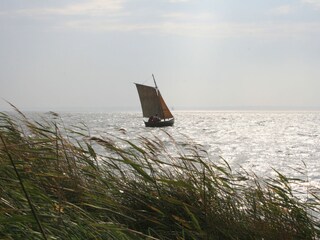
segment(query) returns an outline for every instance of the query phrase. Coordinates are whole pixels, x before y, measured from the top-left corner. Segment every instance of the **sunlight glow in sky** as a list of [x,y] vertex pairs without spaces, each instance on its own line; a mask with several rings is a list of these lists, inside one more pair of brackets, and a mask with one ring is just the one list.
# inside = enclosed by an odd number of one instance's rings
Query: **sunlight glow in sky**
[[62,110],[87,111],[140,110],[140,105],[134,82],[152,84],[152,73],[154,74],[162,94],[170,108],[178,109],[244,110],[248,109],[269,110],[287,109],[292,110],[320,110],[320,0],[272,0],[266,1],[246,0],[242,1],[226,0],[66,0],[45,1],[1,0],[0,8],[0,110],[11,109],[5,100],[9,101],[22,110],[57,111]]

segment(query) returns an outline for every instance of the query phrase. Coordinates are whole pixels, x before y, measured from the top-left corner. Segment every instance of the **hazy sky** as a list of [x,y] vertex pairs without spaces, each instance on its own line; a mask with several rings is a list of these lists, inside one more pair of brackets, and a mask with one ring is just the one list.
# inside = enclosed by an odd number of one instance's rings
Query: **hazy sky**
[[56,0],[52,1],[34,0],[0,0],[0,110],[11,109],[5,101],[9,101],[22,110],[58,111],[63,110],[107,111],[112,110],[140,110],[139,98],[133,82],[153,84],[151,74],[155,74],[158,85],[169,107],[176,109],[246,109],[250,108],[263,109],[320,109],[320,0],[147,0]]

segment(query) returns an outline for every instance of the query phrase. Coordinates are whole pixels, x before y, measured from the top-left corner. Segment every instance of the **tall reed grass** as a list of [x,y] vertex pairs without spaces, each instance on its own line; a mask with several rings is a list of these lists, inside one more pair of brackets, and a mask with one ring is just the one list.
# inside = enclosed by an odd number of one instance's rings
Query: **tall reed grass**
[[212,162],[201,146],[191,143],[177,143],[169,134],[166,139],[177,151],[169,151],[166,144],[155,136],[151,138],[140,137],[138,141],[130,141],[116,137],[104,138],[97,136],[93,137],[83,128],[66,129],[61,122],[58,115],[53,113],[51,118],[36,121],[28,118],[17,110],[18,115],[0,113],[0,239],[7,239],[317,239],[319,235],[319,218],[310,214],[319,211],[319,197],[314,194],[312,203],[305,202],[297,198],[290,183],[299,181],[278,173],[275,179],[261,179],[251,174],[233,172],[225,161],[224,164]]

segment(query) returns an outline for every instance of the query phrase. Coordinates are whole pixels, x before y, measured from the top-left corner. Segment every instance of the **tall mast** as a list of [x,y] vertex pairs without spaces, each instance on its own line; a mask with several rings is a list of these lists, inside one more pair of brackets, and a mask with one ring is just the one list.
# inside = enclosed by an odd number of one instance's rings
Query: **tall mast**
[[158,93],[158,89],[155,79],[154,74],[152,74],[153,79],[154,81],[155,87],[157,90]]
[[[155,80],[154,74],[152,74],[152,75],[154,82],[157,94],[159,98],[159,102],[160,100],[160,93],[158,89],[158,87]],[[163,116],[165,116],[163,110],[162,106],[161,105],[160,103],[161,108],[160,106]],[[165,117],[164,120],[166,119]]]

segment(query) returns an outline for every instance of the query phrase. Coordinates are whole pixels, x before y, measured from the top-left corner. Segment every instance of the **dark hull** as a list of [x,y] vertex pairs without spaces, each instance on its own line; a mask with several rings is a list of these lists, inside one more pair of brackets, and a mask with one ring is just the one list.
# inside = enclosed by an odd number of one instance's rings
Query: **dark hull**
[[146,127],[162,127],[173,126],[174,122],[174,121],[173,117],[172,119],[158,122],[155,123],[151,122],[144,122]]

